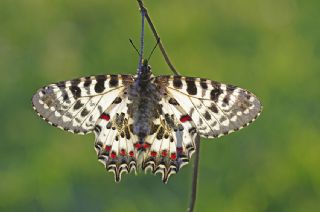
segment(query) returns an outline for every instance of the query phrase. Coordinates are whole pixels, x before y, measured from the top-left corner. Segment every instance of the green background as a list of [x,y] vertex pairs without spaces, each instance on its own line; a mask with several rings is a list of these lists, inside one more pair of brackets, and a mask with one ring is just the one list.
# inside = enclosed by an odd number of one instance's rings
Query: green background
[[[170,56],[180,73],[189,76],[203,77],[247,88],[260,98],[264,106],[264,111],[258,120],[247,128],[216,140],[202,139],[198,197],[195,211],[320,211],[320,136],[319,132],[320,76],[320,4],[318,0],[208,0],[204,1],[178,0],[166,0],[156,1],[146,0],[146,5]],[[185,211],[189,200],[192,173],[192,164],[187,165],[164,186],[159,176],[147,175],[124,175],[121,184],[114,183],[113,174],[107,174],[98,160],[93,148],[94,135],[78,136],[53,128],[36,116],[31,105],[31,97],[38,88],[50,83],[88,75],[136,72],[138,57],[128,41],[131,37],[139,45],[140,18],[136,1],[102,0],[0,0],[0,109],[1,113],[0,172],[0,211],[7,211],[160,211]],[[171,74],[158,49],[151,59],[154,75]],[[150,51],[156,42],[147,28],[146,37],[146,52]]]

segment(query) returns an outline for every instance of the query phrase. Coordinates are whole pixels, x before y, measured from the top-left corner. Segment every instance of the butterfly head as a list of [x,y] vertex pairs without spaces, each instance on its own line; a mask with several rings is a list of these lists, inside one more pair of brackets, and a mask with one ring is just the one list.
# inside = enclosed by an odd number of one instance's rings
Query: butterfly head
[[146,59],[144,59],[141,67],[141,73],[140,71],[141,75],[140,78],[142,81],[146,81],[149,80],[152,74],[151,67],[148,63],[148,60]]

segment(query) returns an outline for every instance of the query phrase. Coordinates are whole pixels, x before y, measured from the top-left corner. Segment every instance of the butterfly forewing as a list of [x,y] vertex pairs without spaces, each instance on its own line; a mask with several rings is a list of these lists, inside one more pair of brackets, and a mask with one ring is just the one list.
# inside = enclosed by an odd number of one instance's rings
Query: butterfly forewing
[[60,82],[55,84],[51,84],[38,90],[32,99],[33,107],[42,118],[52,125],[74,133],[85,134],[90,132],[94,129],[96,121],[104,110],[107,108],[122,90],[133,82],[133,77],[129,75],[100,75],[98,76],[94,76]]
[[160,76],[154,81],[161,86],[165,86],[167,94],[171,96],[177,104],[182,107],[191,118],[195,125],[197,133],[201,136],[210,138],[225,135],[238,130],[246,126],[258,117],[262,108],[261,104],[255,95],[244,89],[231,85],[224,84],[217,82],[199,78],[172,76]]

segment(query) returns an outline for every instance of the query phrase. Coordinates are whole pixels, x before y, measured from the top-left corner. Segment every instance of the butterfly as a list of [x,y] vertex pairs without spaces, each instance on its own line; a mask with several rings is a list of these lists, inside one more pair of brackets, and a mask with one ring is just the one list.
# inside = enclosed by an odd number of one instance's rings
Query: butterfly
[[167,183],[170,176],[178,172],[182,167],[188,163],[196,148],[195,139],[197,135],[207,138],[216,138],[237,131],[253,122],[261,113],[262,105],[255,95],[248,91],[239,87],[201,78],[177,76],[153,76],[148,60],[144,60],[139,75],[102,75],[85,77],[51,84],[40,89],[35,93],[32,99],[33,107],[39,116],[51,125],[76,134],[82,134],[95,133],[94,147],[100,161],[109,172],[113,172],[116,182],[120,182],[122,173],[136,172],[138,170],[150,171],[155,174],[162,173],[162,182]]

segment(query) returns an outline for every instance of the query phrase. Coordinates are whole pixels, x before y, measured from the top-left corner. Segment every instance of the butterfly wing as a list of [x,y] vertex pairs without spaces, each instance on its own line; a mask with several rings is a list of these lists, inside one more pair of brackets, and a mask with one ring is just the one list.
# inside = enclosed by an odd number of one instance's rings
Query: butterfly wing
[[68,81],[64,81],[46,86],[38,90],[32,99],[33,107],[38,114],[40,116],[50,124],[70,132],[81,134],[85,134],[93,131],[97,120],[103,112],[107,109],[120,93],[124,91],[134,80],[131,75],[100,75],[98,76],[94,76],[81,78]]
[[164,88],[164,93],[171,97],[173,102],[176,102],[176,106],[181,106],[194,123],[196,127],[196,131],[200,136],[210,138],[219,137],[238,130],[246,126],[255,120],[259,116],[262,109],[261,103],[254,94],[244,89],[231,85],[224,84],[206,79],[188,77],[174,76],[158,76],[155,80],[159,87]]
[[137,166],[136,158],[139,153],[137,149],[134,148],[134,145],[138,140],[137,136],[132,133],[132,128],[133,120],[129,117],[128,112],[128,106],[130,102],[126,93],[122,91],[117,98],[100,116],[95,125],[94,132],[96,136],[95,143],[95,149],[97,153],[99,161],[104,164],[108,172],[113,172],[115,177],[115,181],[118,182],[121,180],[121,176],[124,172],[128,173],[134,170],[136,170]]
[[[172,98],[165,95],[159,103],[158,110],[158,117],[154,120],[152,130],[150,134],[146,139],[146,147],[147,145],[146,151],[142,165],[142,169],[146,170],[146,171],[150,169],[153,174],[161,173],[163,182],[166,183],[171,175],[177,173],[180,169],[180,168],[188,163],[195,149],[195,137],[197,136],[194,123],[191,121],[187,121],[187,115],[183,108],[178,105],[173,105]],[[181,119],[181,117],[185,117],[185,119]]]

